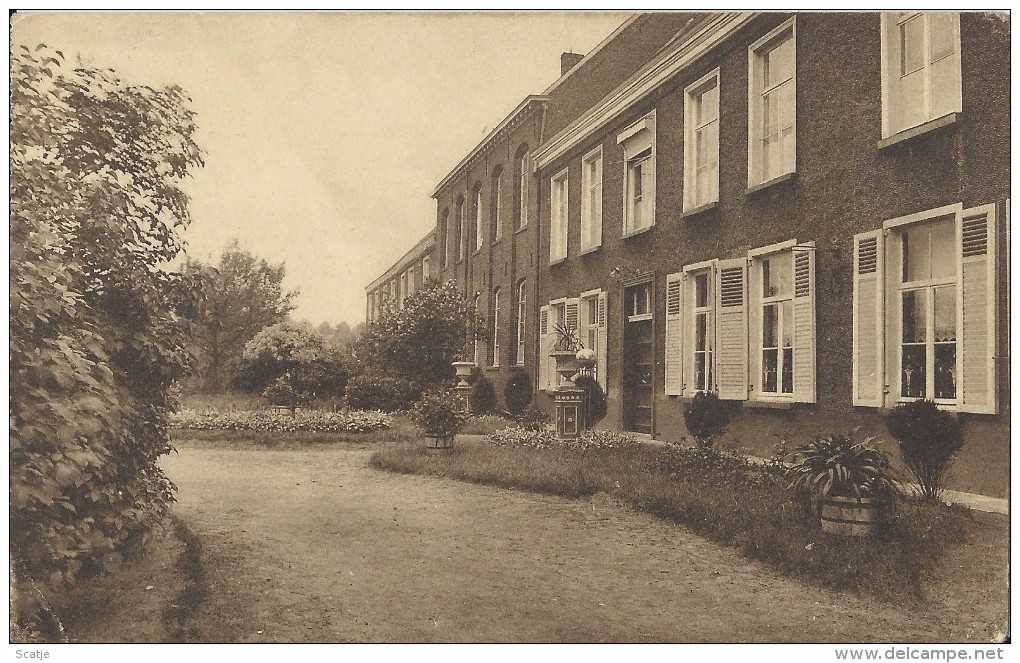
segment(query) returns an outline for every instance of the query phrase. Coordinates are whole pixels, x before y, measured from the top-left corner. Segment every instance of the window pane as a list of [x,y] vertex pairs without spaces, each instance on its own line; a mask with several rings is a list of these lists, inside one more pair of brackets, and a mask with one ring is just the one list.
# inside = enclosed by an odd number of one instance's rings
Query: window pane
[[697,109],[697,124],[702,125],[715,120],[718,116],[718,87],[714,86],[704,91],[697,99],[696,105]]
[[783,172],[793,172],[795,169],[795,142],[794,130],[791,126],[782,132],[781,139],[781,145]]
[[772,348],[777,347],[778,329],[778,306],[773,304],[763,307],[762,336],[762,343],[764,348]]
[[695,355],[695,389],[700,390],[707,390],[707,371],[706,371],[708,360],[704,352],[697,352]]
[[955,47],[955,42],[952,15],[948,13],[928,13],[930,46],[930,62],[934,62],[953,54]]
[[792,82],[786,82],[776,92],[778,95],[778,101],[780,108],[780,128],[785,129],[793,126],[795,115],[795,102],[794,93],[795,87]]
[[926,389],[926,345],[904,345],[903,350],[903,357],[901,381],[901,395],[906,397],[924,398]]
[[914,290],[902,293],[902,343],[924,343],[926,339],[926,292]]
[[695,351],[702,351],[706,350],[707,336],[707,314],[700,314],[696,316],[695,333]]
[[946,399],[956,399],[956,361],[957,347],[955,343],[936,343],[934,347],[934,384],[935,398]]
[[794,328],[793,303],[792,299],[782,302],[782,347],[787,348],[792,348],[794,341]]
[[702,273],[695,276],[695,306],[701,308],[708,306],[708,273]]
[[956,286],[951,286],[934,288],[934,339],[936,343],[941,342],[956,341]]
[[794,56],[792,40],[788,38],[765,55],[764,80],[766,87],[777,84],[792,77],[794,70]]
[[921,226],[904,232],[902,237],[903,259],[903,282],[927,279],[931,276],[930,257],[930,234],[927,227]]
[[762,261],[762,273],[763,297],[784,296],[792,295],[792,252],[783,252],[770,256]]
[[955,239],[955,220],[947,219],[930,225],[931,278],[953,277],[956,272],[956,263],[954,247]]
[[782,106],[779,91],[771,91],[763,96],[764,137],[772,136],[778,133],[780,129]]
[[793,349],[789,347],[783,348],[782,381],[782,393],[793,394]]
[[774,393],[777,392],[777,376],[778,350],[773,349],[769,350],[763,350],[762,361],[762,391]]
[[924,67],[924,46],[923,42],[924,34],[923,20],[922,16],[917,16],[900,25],[900,37],[901,59],[900,75],[903,76],[919,70]]

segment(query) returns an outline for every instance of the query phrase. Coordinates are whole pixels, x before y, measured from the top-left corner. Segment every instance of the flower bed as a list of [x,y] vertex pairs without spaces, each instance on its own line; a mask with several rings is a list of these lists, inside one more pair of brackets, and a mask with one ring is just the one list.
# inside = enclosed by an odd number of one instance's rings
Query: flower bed
[[372,411],[354,411],[342,413],[315,411],[299,412],[292,416],[288,413],[278,413],[270,411],[237,411],[224,413],[183,410],[171,416],[171,427],[181,430],[237,430],[281,432],[360,433],[389,428],[392,424],[391,418],[382,412]]
[[579,438],[571,440],[558,440],[554,432],[550,430],[533,430],[517,427],[492,432],[488,437],[488,441],[496,446],[513,447],[522,447],[538,449],[551,448],[565,448],[583,451],[595,449],[612,449],[623,448],[636,444],[636,440],[627,436],[603,430],[588,430],[583,432]]

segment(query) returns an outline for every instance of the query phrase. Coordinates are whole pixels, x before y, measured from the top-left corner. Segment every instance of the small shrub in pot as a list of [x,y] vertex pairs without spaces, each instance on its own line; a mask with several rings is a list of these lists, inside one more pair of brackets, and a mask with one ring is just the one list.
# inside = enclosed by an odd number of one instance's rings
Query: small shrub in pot
[[938,409],[933,401],[915,401],[898,405],[890,414],[886,422],[887,429],[899,444],[899,450],[905,466],[918,485],[923,498],[938,502],[949,478],[949,466],[964,444],[959,422],[948,412]]
[[427,436],[438,438],[450,438],[457,432],[467,419],[464,404],[461,398],[452,390],[440,388],[435,388],[425,393],[408,412],[411,422]]

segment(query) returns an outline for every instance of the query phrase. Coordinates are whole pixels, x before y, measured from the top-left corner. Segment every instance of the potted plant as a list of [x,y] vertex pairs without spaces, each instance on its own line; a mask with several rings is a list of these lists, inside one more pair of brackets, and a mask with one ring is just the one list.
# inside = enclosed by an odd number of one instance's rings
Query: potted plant
[[822,505],[818,514],[823,532],[853,536],[868,536],[873,534],[891,505],[897,490],[887,453],[878,449],[873,436],[858,442],[854,439],[858,428],[845,435],[832,434],[818,438],[798,448],[791,456],[792,465],[787,469],[791,488]]
[[434,448],[452,448],[453,437],[467,419],[464,404],[456,393],[447,389],[434,389],[425,393],[421,398],[409,411],[409,416],[415,426],[421,430],[426,438],[430,439],[430,446]]
[[917,484],[922,498],[933,501],[939,501],[949,475],[948,470],[950,463],[963,446],[963,437],[959,422],[948,412],[938,409],[933,401],[915,401],[902,404],[893,409],[886,422],[887,429],[899,444],[899,450],[905,466]]
[[578,371],[579,367],[578,352],[585,348],[580,340],[577,328],[557,323],[554,327],[557,338],[550,355],[556,362],[556,371],[561,379],[561,386],[573,386],[572,378]]

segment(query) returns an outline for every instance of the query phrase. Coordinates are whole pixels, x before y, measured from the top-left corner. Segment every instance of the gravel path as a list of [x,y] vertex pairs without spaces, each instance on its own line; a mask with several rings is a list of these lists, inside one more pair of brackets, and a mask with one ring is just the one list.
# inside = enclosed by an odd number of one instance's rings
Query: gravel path
[[586,500],[571,500],[427,477],[396,475],[367,467],[370,450],[341,448],[305,450],[226,449],[186,444],[163,464],[180,489],[176,512],[201,542],[206,599],[187,624],[197,640],[220,642],[824,642],[987,640],[997,632],[995,625],[936,605],[925,612],[845,595],[792,580],[663,520],[631,510],[602,495]]

